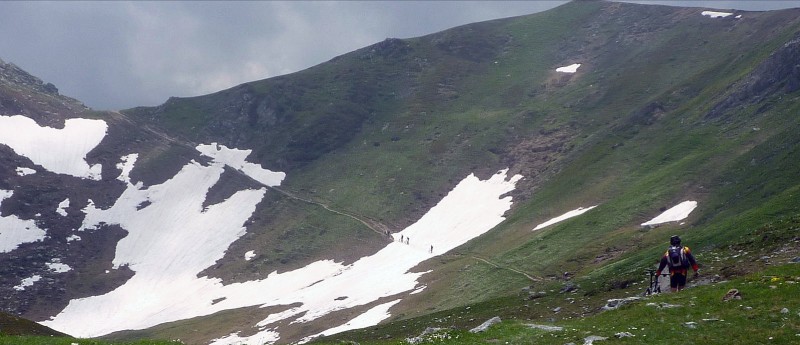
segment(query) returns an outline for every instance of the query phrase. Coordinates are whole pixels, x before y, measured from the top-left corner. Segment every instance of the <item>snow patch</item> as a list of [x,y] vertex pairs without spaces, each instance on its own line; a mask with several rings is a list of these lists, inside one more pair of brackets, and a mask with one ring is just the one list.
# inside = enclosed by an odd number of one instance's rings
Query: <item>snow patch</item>
[[249,250],[251,251],[247,251],[244,256],[245,260],[248,261],[252,260],[256,255],[254,250]]
[[73,234],[66,238],[66,241],[69,242],[77,241],[81,240],[81,237],[77,235]]
[[50,262],[46,263],[46,265],[52,272],[59,273],[64,273],[70,271],[72,268],[69,266],[60,262],[62,261],[58,258],[54,258]]
[[674,222],[682,220],[688,217],[691,212],[697,207],[697,201],[685,201],[667,210],[658,216],[654,218],[647,222],[640,224],[643,226],[651,226],[664,223],[670,222]]
[[267,186],[279,186],[286,174],[282,172],[274,172],[263,168],[257,164],[246,162],[246,159],[250,154],[252,150],[247,150],[231,149],[217,143],[213,143],[208,145],[203,144],[198,145],[196,149],[204,155],[212,158],[217,162],[223,163],[228,166],[247,175],[257,181]]
[[710,11],[704,11],[701,13],[703,16],[707,16],[711,18],[723,18],[732,15],[733,13],[724,12]]
[[121,157],[121,161],[116,166],[121,172],[117,179],[128,184],[131,184],[130,177],[130,173],[134,167],[135,163],[138,158],[138,153],[134,153]]
[[85,159],[86,155],[100,143],[107,131],[107,125],[103,120],[80,119],[66,119],[63,130],[49,127],[40,127],[33,119],[20,115],[0,116],[0,144],[7,145],[18,154],[27,157],[34,163],[41,166],[51,172],[96,180],[100,180],[102,167],[99,163],[89,167]]
[[560,67],[556,69],[557,72],[568,73],[576,73],[577,69],[582,65],[577,63],[571,65]]
[[40,280],[42,276],[38,275],[34,275],[30,277],[23,279],[19,285],[12,287],[16,290],[21,291],[25,290],[26,287],[31,286],[36,282]]
[[578,209],[570,211],[562,215],[555,218],[549,220],[537,226],[533,229],[534,231],[562,221],[570,218],[578,216],[596,207],[597,205],[586,208],[579,207]]
[[56,208],[56,213],[57,213],[64,217],[68,215],[68,213],[66,211],[70,204],[70,202],[69,198],[67,198],[59,204],[57,210]]
[[25,176],[35,174],[37,171],[33,169],[24,167],[17,167],[16,170],[17,175],[20,176]]
[[391,316],[391,314],[387,311],[402,300],[398,299],[393,301],[381,304],[374,307],[344,324],[305,338],[298,343],[302,344],[308,342],[319,336],[328,336],[350,330],[367,327],[375,325]]
[[[46,231],[39,228],[34,220],[23,220],[14,215],[4,217],[0,216],[0,253],[9,252],[17,248],[20,244],[36,242],[44,239],[46,235]],[[4,200],[13,195],[13,191],[4,190],[0,190],[0,206]]]

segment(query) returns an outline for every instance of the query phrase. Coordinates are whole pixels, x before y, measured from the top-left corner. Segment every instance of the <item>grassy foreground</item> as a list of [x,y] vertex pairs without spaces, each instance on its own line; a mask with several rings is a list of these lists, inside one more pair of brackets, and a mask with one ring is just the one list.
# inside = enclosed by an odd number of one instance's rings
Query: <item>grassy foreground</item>
[[115,342],[91,339],[77,339],[69,337],[30,336],[16,336],[0,335],[0,344],[6,345],[73,345],[77,344],[82,345],[169,345],[182,344],[181,342],[175,341],[143,340],[132,342]]
[[[640,344],[644,343],[667,344],[689,343],[706,344],[788,344],[800,341],[800,299],[798,293],[800,286],[800,264],[793,263],[774,266],[763,271],[743,277],[688,289],[678,293],[667,293],[637,300],[624,305],[618,309],[602,312],[585,318],[565,319],[554,322],[534,322],[518,320],[505,320],[480,333],[471,333],[467,329],[447,327],[420,337],[417,344],[583,344],[587,337],[601,337],[607,339],[595,340],[601,344]],[[405,339],[357,341],[358,344],[404,344],[409,342]],[[730,289],[738,289],[742,298],[723,302],[723,298]],[[323,341],[318,344],[340,344],[347,341],[341,338],[335,341]],[[554,327],[559,329],[544,330],[535,325]]]

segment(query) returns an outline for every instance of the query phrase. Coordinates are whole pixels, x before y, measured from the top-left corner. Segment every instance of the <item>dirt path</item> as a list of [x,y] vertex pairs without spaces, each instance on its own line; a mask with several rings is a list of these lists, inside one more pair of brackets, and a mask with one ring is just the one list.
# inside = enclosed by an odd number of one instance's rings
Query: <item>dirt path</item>
[[[277,187],[267,186],[266,187],[276,191],[292,199],[319,206],[330,212],[353,219],[361,223],[374,232],[384,237],[391,233],[389,227],[377,221],[353,214],[337,210],[324,203],[301,197],[293,193]],[[189,144],[197,146],[196,144],[186,140],[180,141],[143,123],[142,128],[146,131],[157,136],[166,141],[175,144],[189,147]],[[133,124],[134,122],[124,114],[117,112],[110,112],[118,119]],[[238,170],[234,170],[248,178],[250,177]]]
[[373,231],[385,237],[390,232],[388,227],[376,221],[362,219],[360,216],[334,209],[324,203],[298,196],[293,193],[274,186],[269,186],[267,187],[278,192],[292,199],[319,206],[330,212],[353,219],[361,223]]
[[524,276],[528,279],[534,282],[538,282],[544,280],[541,278],[532,276],[524,272],[510,267],[502,266],[493,262],[492,262],[487,259],[473,255],[470,255],[470,257],[494,267],[511,271]]

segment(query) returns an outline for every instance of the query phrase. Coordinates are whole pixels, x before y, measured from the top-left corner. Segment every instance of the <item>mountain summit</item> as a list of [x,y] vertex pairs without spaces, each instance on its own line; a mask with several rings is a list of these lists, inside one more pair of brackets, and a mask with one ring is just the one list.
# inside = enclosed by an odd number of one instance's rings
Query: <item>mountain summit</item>
[[[777,221],[796,218],[800,212],[798,90],[800,86],[800,10],[746,12],[578,0],[539,14],[471,24],[413,39],[388,39],[294,74],[247,83],[203,97],[171,98],[163,105],[112,112],[95,112],[11,64],[0,63],[0,304],[5,311],[34,320],[57,331],[81,337],[176,338],[196,344],[290,343],[493,301],[532,287],[578,289],[585,296],[626,293],[659,258],[670,235],[679,234],[704,264],[704,253],[731,245]],[[601,307],[586,305],[577,317],[597,312]],[[499,308],[514,317],[521,306]],[[538,313],[535,304],[524,304],[530,313]]]

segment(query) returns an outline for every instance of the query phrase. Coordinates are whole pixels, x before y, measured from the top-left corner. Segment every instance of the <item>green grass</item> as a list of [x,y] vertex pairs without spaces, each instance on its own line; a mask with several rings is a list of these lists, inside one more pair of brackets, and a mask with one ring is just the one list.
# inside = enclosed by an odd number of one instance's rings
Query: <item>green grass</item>
[[[472,334],[468,330],[491,317],[483,305],[477,305],[432,315],[424,319],[418,319],[399,325],[382,326],[333,336],[315,344],[331,344],[354,340],[360,344],[400,344],[404,342],[398,328],[408,337],[420,335],[425,327],[443,328],[439,332],[427,337],[422,344],[483,344],[488,343],[531,344],[581,342],[590,335],[607,337],[610,344],[631,344],[652,343],[665,344],[686,342],[710,344],[786,344],[796,342],[800,331],[800,300],[796,293],[800,279],[800,264],[785,264],[770,267],[763,271],[738,278],[686,289],[679,293],[665,293],[629,303],[615,310],[600,312],[596,310],[604,303],[602,299],[591,300],[593,314],[585,317],[565,317],[561,314],[569,313],[570,300],[584,303],[580,296],[556,294],[557,301],[545,297],[539,302],[508,299],[491,301],[492,312],[498,312],[503,306],[508,309],[528,310],[535,302],[542,315],[537,317],[535,312],[528,312],[529,318],[501,317],[503,322],[491,327],[486,333]],[[737,289],[741,294],[742,300],[722,301],[729,289]],[[529,324],[563,327],[562,331],[546,331],[530,328]],[[619,338],[614,336],[621,332],[629,332],[633,337]],[[557,314],[551,310],[554,304],[564,307]],[[391,339],[377,340],[381,337]]]
[[0,344],[6,345],[72,345],[76,344],[83,345],[171,345],[184,344],[178,341],[169,341],[143,340],[127,342],[108,341],[89,339],[82,339],[67,337],[28,336],[12,336],[0,335]]

